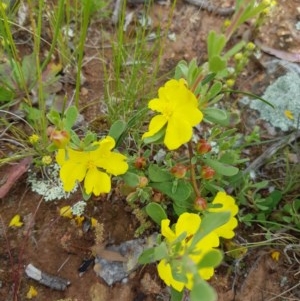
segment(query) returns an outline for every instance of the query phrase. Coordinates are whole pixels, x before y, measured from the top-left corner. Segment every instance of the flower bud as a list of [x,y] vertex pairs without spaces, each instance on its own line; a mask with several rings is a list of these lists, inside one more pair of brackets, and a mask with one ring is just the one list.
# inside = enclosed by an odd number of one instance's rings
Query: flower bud
[[153,202],[159,203],[163,202],[164,197],[162,193],[158,192],[154,192],[152,199]]
[[236,61],[240,61],[243,57],[243,55],[240,51],[238,54],[237,52],[234,56],[234,58]]
[[51,156],[44,156],[43,155],[42,160],[43,165],[50,165],[52,163],[52,159]]
[[65,148],[68,143],[69,143],[70,139],[70,135],[68,131],[64,130],[53,130],[50,134],[50,139],[53,144],[59,149],[61,149]]
[[201,175],[203,179],[209,180],[213,178],[215,174],[215,170],[209,166],[203,166],[201,170]]
[[147,162],[146,158],[142,157],[138,157],[138,159],[137,157],[134,164],[137,169],[144,169],[146,167],[147,163]]
[[198,143],[197,144],[196,148],[198,153],[201,154],[205,154],[211,151],[212,148],[209,142],[204,139],[200,139]]
[[142,188],[146,187],[148,183],[149,182],[147,177],[143,176],[142,176],[140,177],[139,178],[139,187]]
[[202,211],[206,209],[207,207],[207,201],[202,197],[196,197],[196,199],[194,201],[194,206],[195,210]]
[[187,170],[187,167],[182,164],[176,164],[175,166],[171,168],[171,173],[177,178],[184,178],[186,174]]

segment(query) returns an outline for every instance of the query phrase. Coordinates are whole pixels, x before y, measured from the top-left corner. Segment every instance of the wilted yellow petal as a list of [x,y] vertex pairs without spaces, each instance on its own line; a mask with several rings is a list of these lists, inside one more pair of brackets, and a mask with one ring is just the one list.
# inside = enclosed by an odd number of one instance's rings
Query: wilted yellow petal
[[60,209],[60,216],[61,216],[72,219],[73,217],[71,206],[67,205],[69,206],[65,206],[61,208]]
[[20,227],[24,224],[20,221],[21,218],[19,214],[16,214],[11,220],[9,224],[9,227]]
[[286,110],[285,109],[284,114],[288,119],[293,120],[294,120],[294,117],[292,112],[288,110]]
[[84,216],[77,216],[74,218],[77,225],[80,226],[81,226],[84,220]]
[[26,297],[27,299],[31,299],[35,297],[35,295],[36,297],[38,293],[36,289],[32,286],[31,285],[27,293]]
[[274,249],[271,253],[271,256],[274,261],[278,262],[280,257],[280,252],[275,250]]
[[91,220],[91,224],[92,228],[95,228],[98,223],[98,221],[94,218],[92,216]]

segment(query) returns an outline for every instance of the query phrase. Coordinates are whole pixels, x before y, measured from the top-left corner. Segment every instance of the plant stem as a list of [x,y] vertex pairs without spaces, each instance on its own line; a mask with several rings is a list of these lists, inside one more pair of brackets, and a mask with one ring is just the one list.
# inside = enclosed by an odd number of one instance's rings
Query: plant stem
[[198,188],[197,180],[196,179],[195,164],[192,163],[193,153],[193,149],[191,141],[189,141],[188,144],[188,148],[190,164],[190,176],[192,185],[194,190],[197,197],[199,197],[201,196],[200,192]]

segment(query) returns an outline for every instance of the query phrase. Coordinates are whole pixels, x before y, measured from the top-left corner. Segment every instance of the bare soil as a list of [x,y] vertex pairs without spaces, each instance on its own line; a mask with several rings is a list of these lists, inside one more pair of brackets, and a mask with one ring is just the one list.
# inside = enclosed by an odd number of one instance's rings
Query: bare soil
[[[118,283],[109,287],[95,273],[92,266],[80,276],[78,270],[83,260],[91,257],[90,247],[94,245],[94,231],[85,232],[69,220],[59,216],[59,208],[65,205],[71,205],[80,200],[80,194],[76,194],[69,200],[46,202],[38,195],[32,192],[26,182],[26,174],[17,181],[6,196],[0,200],[0,301],[25,300],[30,286],[34,286],[38,292],[36,300],[43,301],[49,300],[53,301],[63,299],[77,301],[117,301],[168,300],[168,292],[156,273],[155,264],[144,268],[140,268],[131,274],[126,283]],[[220,301],[245,301],[300,300],[299,267],[289,263],[280,246],[276,245],[271,247],[262,247],[249,248],[247,253],[239,259],[226,258],[226,262],[218,268],[211,283],[217,290]],[[206,11],[182,1],[178,1],[169,32],[175,33],[176,41],[166,39],[161,68],[161,72],[168,72],[182,59],[189,60],[196,57],[200,63],[206,59],[206,36],[210,29],[219,30],[224,22],[224,17]],[[126,201],[115,192],[110,196],[89,200],[85,215],[96,218],[104,224],[105,242],[109,244],[117,244],[132,239],[138,222],[128,207]],[[278,0],[278,9],[261,31],[259,38],[262,42],[270,47],[279,48],[289,52],[300,53],[300,31],[295,29],[295,25],[300,19],[300,1]],[[85,104],[99,100],[103,94],[103,77],[101,77],[103,63],[96,59],[91,59],[113,34],[115,28],[109,24],[103,31],[99,31],[96,23],[91,23],[86,49],[87,62],[84,67],[85,82],[82,90],[81,101]],[[71,280],[71,285],[64,291],[52,290],[26,277],[24,269],[30,262],[44,272]],[[258,85],[253,91],[253,83],[261,83],[264,78],[263,62],[271,58],[264,52],[260,62],[250,62],[249,69],[245,71],[238,85],[239,90],[247,89],[255,93],[261,92]],[[150,11],[155,26],[166,27],[170,6],[154,3]],[[260,233],[260,228],[254,229],[240,227],[237,237],[252,242],[263,240],[264,236],[254,236],[250,234]],[[102,111],[101,104],[89,105],[85,112],[87,120],[95,120]],[[23,217],[24,227],[13,229],[7,227],[11,219],[17,213]],[[277,248],[281,254],[278,261],[273,260],[270,253]],[[234,1],[210,0],[216,4],[231,6]],[[6,177],[9,165],[1,169],[1,179]],[[107,49],[107,64],[110,64],[111,51]],[[133,10],[142,10],[142,4],[129,8]],[[65,89],[72,88],[70,83]],[[245,126],[244,131],[250,130]]]

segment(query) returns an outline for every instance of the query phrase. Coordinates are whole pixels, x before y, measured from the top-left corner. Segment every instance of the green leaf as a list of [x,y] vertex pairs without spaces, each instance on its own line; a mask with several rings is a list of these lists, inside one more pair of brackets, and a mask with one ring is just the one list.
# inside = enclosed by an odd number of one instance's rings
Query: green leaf
[[248,96],[252,98],[260,100],[266,104],[272,107],[273,108],[275,108],[274,105],[269,102],[261,97],[252,93],[236,90],[234,90],[228,89],[222,92],[227,93],[236,93]]
[[154,135],[153,136],[144,138],[143,141],[145,144],[158,143],[162,143],[165,135],[166,126],[164,126],[161,130]]
[[175,69],[175,72],[174,79],[180,80],[178,79],[182,78],[187,78],[188,71],[188,67],[186,61],[182,61],[184,60],[180,61],[177,65]]
[[165,194],[173,200],[175,201],[182,202],[188,199],[192,191],[190,184],[184,181],[179,180],[178,183],[176,193],[172,192],[173,187],[173,183],[172,181],[168,182],[164,182],[150,183],[149,186],[150,186]]
[[60,114],[56,111],[54,110],[52,110],[46,115],[49,121],[54,125],[58,126],[61,120]]
[[139,184],[140,180],[138,175],[134,173],[130,172],[126,172],[122,177],[126,185],[130,186],[131,187],[137,187]]
[[236,44],[228,51],[223,55],[223,58],[228,59],[241,50],[246,44],[246,42],[244,41],[240,41],[240,42]]
[[76,107],[75,106],[71,106],[66,110],[65,115],[65,126],[66,130],[71,130],[71,129],[75,123],[77,119],[78,115],[78,111]]
[[215,55],[209,59],[209,70],[214,73],[216,73],[220,72],[225,69],[227,65],[227,61],[220,56],[219,55]]
[[156,261],[155,258],[155,248],[151,248],[144,250],[140,256],[139,256],[138,260],[139,264],[146,264]]
[[[97,139],[97,135],[96,134],[89,131],[88,131],[85,136],[83,142],[85,146],[88,146]],[[97,146],[96,150],[98,148]]]
[[160,226],[163,219],[167,219],[168,218],[166,213],[162,206],[157,203],[153,202],[150,202],[146,207],[146,211],[148,215],[152,218],[152,220]]
[[213,267],[213,268],[218,266],[222,261],[223,257],[222,253],[220,250],[212,249],[204,255],[200,262],[197,266],[198,269],[205,268]]
[[213,212],[213,213],[206,214],[202,220],[200,227],[196,233],[193,238],[190,246],[189,247],[192,251],[198,243],[200,241],[207,235],[213,231],[217,228],[223,225],[230,220],[230,212]]
[[110,136],[117,142],[124,132],[126,131],[127,127],[127,123],[121,120],[118,120],[114,122],[111,127],[108,134]]
[[168,258],[168,248],[165,242],[162,242],[160,245],[154,248],[154,257],[155,261],[158,261],[159,260]]
[[215,78],[216,74],[217,73],[210,73],[201,81],[201,85],[203,86],[210,82]]
[[159,166],[154,164],[150,164],[148,170],[149,177],[150,181],[155,182],[163,182],[172,180],[172,175],[168,172],[164,170],[160,167]]
[[11,101],[14,98],[15,94],[16,93],[14,93],[10,90],[5,88],[5,87],[0,86],[0,102],[7,102]]
[[201,279],[199,275],[195,274],[194,275],[194,284],[192,289],[190,293],[190,300],[193,301],[216,301],[217,299],[217,295],[214,289],[205,281]]
[[226,111],[216,108],[210,107],[208,108],[206,108],[203,110],[204,118],[210,122],[220,124],[220,122],[225,121],[227,120],[228,116],[226,112]]
[[211,87],[208,92],[206,96],[207,100],[209,100],[213,98],[219,94],[221,92],[222,88],[222,83],[218,81],[216,81]]
[[204,163],[213,168],[219,175],[228,176],[230,177],[235,175],[238,173],[239,169],[236,167],[211,159],[207,158],[203,158]]
[[184,290],[183,290],[180,292],[179,292],[172,287],[170,287],[171,291],[171,301],[180,301],[184,298],[183,297]]
[[207,46],[209,59],[210,59],[214,56],[216,56],[220,55],[222,51],[226,44],[226,38],[224,34],[217,34],[214,30],[210,31],[207,40]]

